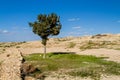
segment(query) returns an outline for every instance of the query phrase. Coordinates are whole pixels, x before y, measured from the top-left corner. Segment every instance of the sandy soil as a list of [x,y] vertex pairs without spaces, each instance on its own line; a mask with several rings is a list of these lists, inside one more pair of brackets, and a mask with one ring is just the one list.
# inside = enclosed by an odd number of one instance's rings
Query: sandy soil
[[0,61],[2,61],[1,68],[0,80],[21,80],[20,74],[20,70],[21,62],[22,58],[17,49],[8,49],[4,54],[0,55]]

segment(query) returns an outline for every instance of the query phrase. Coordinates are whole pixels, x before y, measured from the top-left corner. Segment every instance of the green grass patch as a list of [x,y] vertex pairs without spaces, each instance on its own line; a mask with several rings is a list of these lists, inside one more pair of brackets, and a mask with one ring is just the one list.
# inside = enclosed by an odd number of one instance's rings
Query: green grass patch
[[43,54],[35,53],[37,54],[33,53],[35,54],[31,54],[27,56],[25,56],[26,61],[28,62],[26,63],[31,63],[36,66],[43,72],[48,72],[57,71],[61,70],[61,69],[65,71],[66,74],[73,76],[90,77],[94,79],[95,80],[99,80],[101,75],[101,74],[105,74],[120,75],[120,63],[113,62],[111,61],[107,61],[103,59],[105,58],[101,57],[90,56],[82,55],[73,54],[71,53],[72,54],[60,53],[49,53],[46,55],[46,59],[44,59],[42,58]]

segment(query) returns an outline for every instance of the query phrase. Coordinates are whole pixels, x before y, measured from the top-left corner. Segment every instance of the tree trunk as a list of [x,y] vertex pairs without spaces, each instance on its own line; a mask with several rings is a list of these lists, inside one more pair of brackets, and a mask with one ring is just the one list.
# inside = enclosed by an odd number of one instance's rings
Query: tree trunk
[[44,45],[44,50],[43,59],[47,58],[46,57],[46,45]]

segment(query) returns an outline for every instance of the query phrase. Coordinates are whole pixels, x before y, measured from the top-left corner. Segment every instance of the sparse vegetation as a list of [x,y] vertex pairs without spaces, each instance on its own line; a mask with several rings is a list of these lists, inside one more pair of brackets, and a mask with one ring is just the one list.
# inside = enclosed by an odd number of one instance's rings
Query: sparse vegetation
[[116,50],[120,50],[120,48],[116,48]]
[[29,63],[30,63],[34,65],[39,68],[42,72],[47,72],[58,71],[62,69],[63,69],[62,75],[63,74],[65,74],[70,75],[76,77],[76,76],[79,77],[77,76],[86,77],[90,77],[95,80],[100,80],[100,76],[105,74],[120,75],[120,63],[116,63],[111,61],[107,61],[102,57],[87,56],[83,55],[72,54],[60,53],[51,53],[47,54],[46,59],[43,59],[42,56],[44,54],[39,54],[35,53],[37,54],[31,54],[27,56],[25,56],[25,58],[28,64]]
[[20,48],[20,46],[16,46],[16,48]]
[[91,37],[92,38],[99,38],[97,39],[104,37],[108,35],[106,34],[98,34]]
[[[89,41],[85,43],[85,44],[80,46],[80,48],[81,50],[92,49],[104,48],[113,49],[117,49],[112,46],[118,46],[119,44],[117,42],[113,41],[114,42],[108,41],[95,41],[89,40]],[[119,48],[118,47],[118,49],[119,49]]]
[[3,51],[6,51],[6,49],[3,49]]
[[5,48],[0,48],[0,54],[2,54],[7,50]]
[[1,66],[2,62],[0,60],[0,78],[2,73],[1,72]]
[[8,42],[4,43],[6,42],[1,42],[0,45],[1,49],[3,47],[4,48],[8,48],[20,45],[24,43],[27,43],[25,42]]
[[65,38],[56,38],[55,41],[63,42],[64,41],[69,41],[73,39],[71,37],[67,37]]
[[76,45],[76,43],[72,42],[71,41],[68,45],[68,48],[74,48]]
[[75,76],[88,77],[89,77],[95,80],[100,80],[103,70],[102,67],[98,66],[93,66],[95,67],[87,67],[79,69],[71,70],[73,71],[68,72],[69,75],[77,77]]

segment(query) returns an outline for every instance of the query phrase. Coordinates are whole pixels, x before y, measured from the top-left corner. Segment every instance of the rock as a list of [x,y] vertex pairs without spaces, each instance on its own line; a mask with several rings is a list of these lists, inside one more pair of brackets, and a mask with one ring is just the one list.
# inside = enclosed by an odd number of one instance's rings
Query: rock
[[37,79],[44,80],[45,76],[42,72],[41,74],[36,74],[35,77]]
[[30,76],[26,76],[25,79],[26,80],[37,80],[35,78]]
[[9,54],[5,55],[8,57],[11,55]]
[[[39,69],[33,66],[32,64],[24,63],[23,65],[22,63],[21,70],[21,76],[22,80],[30,80],[38,79],[43,80],[44,78],[43,74],[38,74],[41,73]],[[37,75],[36,73],[37,71]],[[27,76],[27,79],[26,78]],[[34,78],[35,79],[33,79],[33,78]]]
[[28,74],[33,73],[37,71],[38,69],[32,65],[30,64],[23,64],[21,67],[22,70],[25,75],[30,75]]

